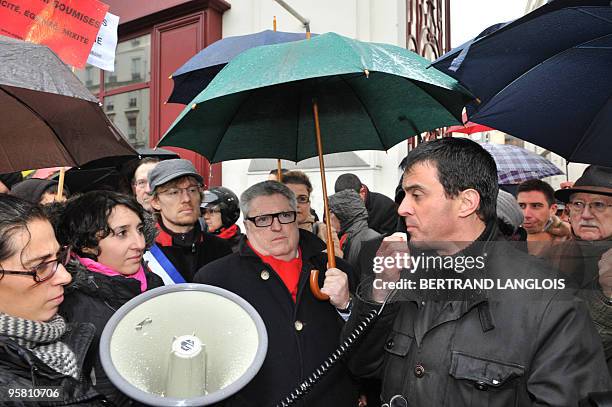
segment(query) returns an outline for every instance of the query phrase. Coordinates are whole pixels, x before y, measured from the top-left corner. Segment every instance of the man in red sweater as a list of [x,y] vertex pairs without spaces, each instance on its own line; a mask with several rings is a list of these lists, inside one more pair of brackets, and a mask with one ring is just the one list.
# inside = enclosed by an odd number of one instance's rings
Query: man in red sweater
[[[247,300],[260,314],[266,326],[269,342],[268,351],[262,368],[251,382],[227,403],[232,406],[262,406],[273,405],[289,394],[295,387],[319,367],[338,345],[341,330],[351,311],[351,299],[349,291],[349,277],[352,271],[348,264],[337,258],[337,268],[327,269],[327,256],[324,252],[326,245],[313,234],[298,228],[296,195],[286,186],[274,181],[265,181],[249,187],[241,196],[240,205],[245,221],[246,234],[239,244],[238,252],[204,266],[196,275],[195,282],[213,285],[232,291]],[[357,406],[357,389],[344,364],[340,362],[305,397],[304,406]],[[320,290],[329,296],[329,301],[321,301],[315,298],[308,285],[311,269],[318,269]]]

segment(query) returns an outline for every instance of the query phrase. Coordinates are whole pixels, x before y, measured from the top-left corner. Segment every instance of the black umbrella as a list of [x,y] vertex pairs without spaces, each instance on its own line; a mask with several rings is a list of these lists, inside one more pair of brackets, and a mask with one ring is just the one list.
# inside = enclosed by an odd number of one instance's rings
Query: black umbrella
[[43,168],[63,165],[68,166],[77,166],[101,157],[137,154],[104,113],[96,99],[61,60],[48,47],[0,36],[0,173],[35,168]]
[[122,192],[129,193],[131,178],[141,158],[152,157],[162,160],[179,158],[178,154],[172,151],[160,148],[143,148],[138,150],[138,155],[126,155],[106,157],[88,162],[81,166],[72,168],[65,173],[65,183],[72,193],[78,192],[82,193],[94,190],[114,190]]
[[472,103],[466,107],[470,120],[502,131],[550,150],[571,161],[598,164],[608,166],[612,165],[612,137],[612,37],[612,8],[609,0],[555,0],[510,23],[492,27],[484,34],[443,56],[432,65],[459,80],[479,98],[481,103]]

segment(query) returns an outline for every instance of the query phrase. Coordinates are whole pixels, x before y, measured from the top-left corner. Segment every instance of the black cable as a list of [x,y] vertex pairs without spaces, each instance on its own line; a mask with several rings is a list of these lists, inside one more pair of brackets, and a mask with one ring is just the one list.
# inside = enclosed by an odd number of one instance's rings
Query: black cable
[[286,407],[290,406],[304,396],[322,377],[328,373],[331,369],[352,347],[357,340],[363,333],[382,312],[388,300],[395,291],[389,293],[385,299],[381,307],[377,310],[371,310],[343,342],[311,375],[297,386],[290,395],[283,399],[276,407]]

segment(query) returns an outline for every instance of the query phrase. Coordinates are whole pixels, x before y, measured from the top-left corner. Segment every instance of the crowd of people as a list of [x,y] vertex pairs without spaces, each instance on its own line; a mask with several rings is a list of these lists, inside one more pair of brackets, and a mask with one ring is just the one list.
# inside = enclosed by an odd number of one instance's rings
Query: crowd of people
[[[227,187],[203,188],[204,180],[191,163],[183,159],[144,159],[133,166],[130,191],[64,191],[58,200],[58,182],[53,180],[22,179],[13,173],[0,177],[0,389],[61,385],[63,391],[58,405],[138,405],[110,382],[98,356],[99,338],[106,323],[123,304],[144,292],[167,284],[200,283],[224,288],[246,299],[257,311],[266,325],[269,343],[265,362],[253,380],[220,406],[270,406],[280,401],[312,372],[376,310],[379,315],[347,356],[324,376],[300,402],[309,406],[527,406],[531,405],[578,406],[594,394],[612,390],[612,169],[593,165],[574,183],[556,191],[541,179],[518,184],[516,197],[499,189],[495,161],[479,144],[461,138],[445,138],[420,144],[406,158],[395,200],[370,190],[354,173],[338,177],[329,201],[329,220],[311,210],[312,183],[303,171],[271,171],[271,179],[249,186],[239,197]],[[400,292],[392,285],[411,275],[457,273],[446,265],[437,267],[386,265],[381,273],[374,271],[375,259],[419,254],[451,257],[486,256],[484,274],[491,279],[565,279],[566,288],[555,290],[470,291],[459,296],[440,297],[417,289]],[[312,269],[320,270],[319,285],[329,301],[318,300],[310,290],[309,279]],[[329,267],[325,242],[331,234],[337,266]]]

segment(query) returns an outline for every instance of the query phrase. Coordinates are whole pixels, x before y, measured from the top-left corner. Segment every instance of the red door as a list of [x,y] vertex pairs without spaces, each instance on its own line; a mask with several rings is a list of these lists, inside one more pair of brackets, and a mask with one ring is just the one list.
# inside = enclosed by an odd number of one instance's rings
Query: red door
[[[207,45],[221,38],[221,16],[214,12],[207,10],[158,24],[154,26],[152,34],[152,78],[151,103],[152,109],[150,142],[153,147],[183,109],[184,105],[166,102],[173,89],[173,81],[169,79],[170,75],[190,58]],[[204,157],[194,152],[179,148],[169,148],[175,151],[183,158],[191,160],[205,180],[205,187],[221,185],[221,164],[210,165]]]

